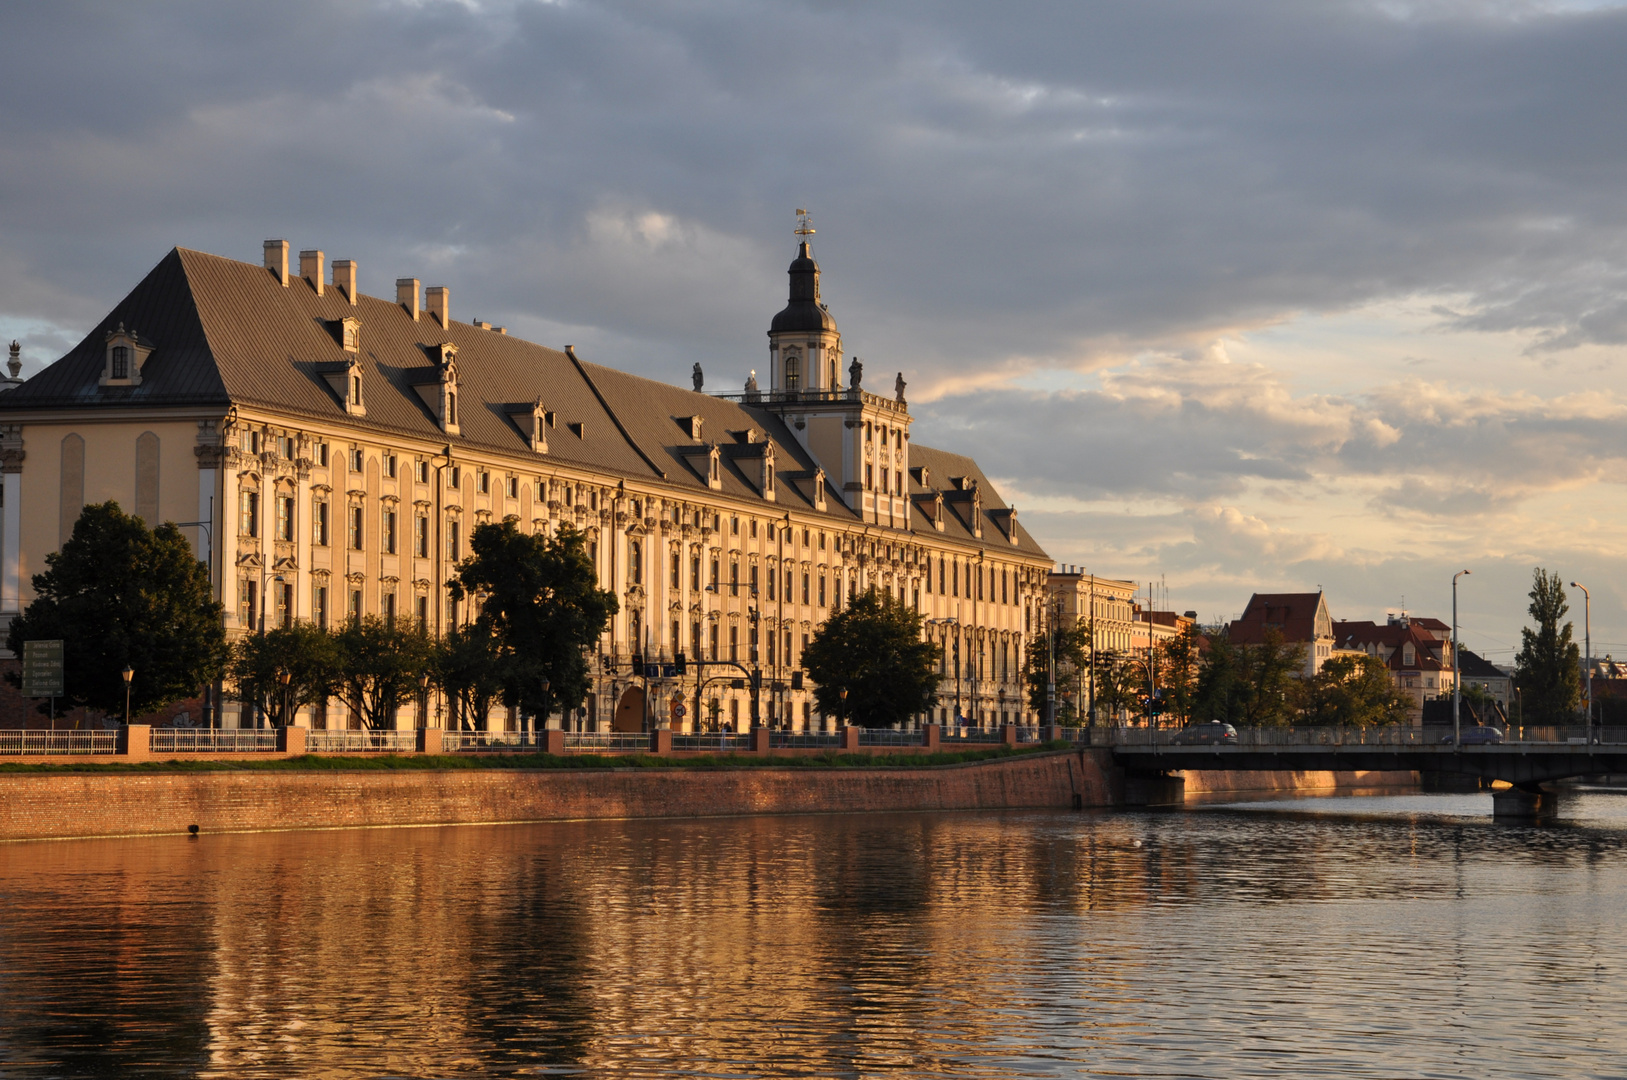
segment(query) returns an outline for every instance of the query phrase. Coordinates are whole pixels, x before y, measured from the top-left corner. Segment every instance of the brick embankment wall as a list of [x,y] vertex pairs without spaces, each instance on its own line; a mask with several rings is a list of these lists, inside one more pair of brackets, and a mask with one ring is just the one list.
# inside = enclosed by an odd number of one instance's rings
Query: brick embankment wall
[[1235,770],[1188,770],[1184,772],[1186,794],[1257,791],[1295,791],[1418,786],[1418,773],[1407,771],[1268,771]]
[[821,768],[472,770],[284,771],[0,775],[0,840],[183,833],[194,823],[204,832],[407,826],[606,818],[636,818],[834,812],[1006,809],[1112,805],[1122,800],[1120,782],[1105,751],[1060,751],[962,765],[921,768]]

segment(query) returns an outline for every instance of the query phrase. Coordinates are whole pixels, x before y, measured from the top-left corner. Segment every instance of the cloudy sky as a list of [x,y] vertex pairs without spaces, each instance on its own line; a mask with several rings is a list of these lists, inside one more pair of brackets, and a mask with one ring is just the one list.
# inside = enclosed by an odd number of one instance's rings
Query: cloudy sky
[[1230,618],[1254,590],[1327,589],[1336,618],[1379,618],[1400,608],[1450,618],[1450,573],[1468,566],[1460,600],[1467,644],[1507,663],[1518,641],[1532,566],[1547,566],[1593,587],[1596,654],[1627,655],[1627,617],[1616,575],[1627,552],[1627,370],[1627,11],[1614,4],[1499,0],[805,4],[359,1],[326,3],[10,4],[0,10],[0,334],[22,339],[30,371],[58,356],[175,244],[256,262],[267,236],[359,261],[363,290],[388,296],[398,275],[451,287],[455,313],[673,383],[701,361],[711,386],[732,389],[766,360],[766,322],[783,301],[795,207],[812,209],[827,301],[876,379],[906,373],[919,441],[976,454],[1057,561],[1166,586],[1171,607]]

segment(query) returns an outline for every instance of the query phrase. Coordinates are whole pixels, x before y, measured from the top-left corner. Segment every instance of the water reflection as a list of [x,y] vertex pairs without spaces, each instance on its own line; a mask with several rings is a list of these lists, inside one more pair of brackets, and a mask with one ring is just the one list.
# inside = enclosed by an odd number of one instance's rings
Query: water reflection
[[1494,827],[1472,795],[1235,804],[1174,813],[836,816],[282,834],[0,846],[0,1076],[323,1077],[605,1075],[945,1076],[1618,1075],[1627,1072],[1627,1042],[1613,1034],[1625,1001],[1623,933],[1611,919],[1626,891],[1627,800],[1582,795],[1570,823],[1556,828]]

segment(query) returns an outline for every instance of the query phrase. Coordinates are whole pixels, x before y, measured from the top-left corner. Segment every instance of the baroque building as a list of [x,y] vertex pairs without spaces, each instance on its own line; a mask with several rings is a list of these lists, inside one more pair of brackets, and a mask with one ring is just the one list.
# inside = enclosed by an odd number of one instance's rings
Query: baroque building
[[[477,524],[507,520],[542,534],[570,525],[584,533],[603,586],[617,595],[621,609],[599,644],[593,693],[582,707],[548,724],[637,731],[658,723],[763,723],[800,729],[828,727],[799,671],[802,652],[822,620],[866,588],[884,590],[921,612],[945,653],[937,721],[959,713],[978,723],[1034,722],[1021,693],[1022,642],[1039,622],[1051,562],[971,458],[914,444],[902,375],[887,395],[864,388],[862,362],[848,362],[806,241],[789,268],[789,302],[769,325],[769,388],[708,395],[697,364],[691,391],[589,362],[575,353],[525,342],[486,322],[453,320],[448,289],[399,278],[393,300],[360,293],[357,264],[302,250],[294,272],[287,241],[266,241],[260,265],[175,248],[68,354],[0,396],[0,618],[28,605],[31,578],[69,535],[84,504],[112,499],[149,521],[181,523],[209,568],[233,636],[300,618],[325,625],[360,614],[414,620],[433,634],[470,617],[445,590]],[[440,705],[431,700],[401,713],[400,726],[441,724]],[[317,728],[352,724],[337,702],[302,718]],[[217,723],[248,723],[214,687]],[[493,713],[490,727],[514,726],[517,718]]]

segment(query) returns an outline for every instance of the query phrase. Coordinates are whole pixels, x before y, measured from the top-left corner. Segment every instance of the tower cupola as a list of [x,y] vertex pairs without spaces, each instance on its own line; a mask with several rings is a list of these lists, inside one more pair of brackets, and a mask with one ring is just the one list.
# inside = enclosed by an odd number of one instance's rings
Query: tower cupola
[[812,391],[829,392],[841,389],[840,380],[842,348],[836,321],[820,297],[820,269],[813,256],[808,238],[813,233],[806,212],[799,210],[799,249],[788,270],[789,286],[787,306],[772,319],[770,330],[770,391],[775,394],[799,394]]

